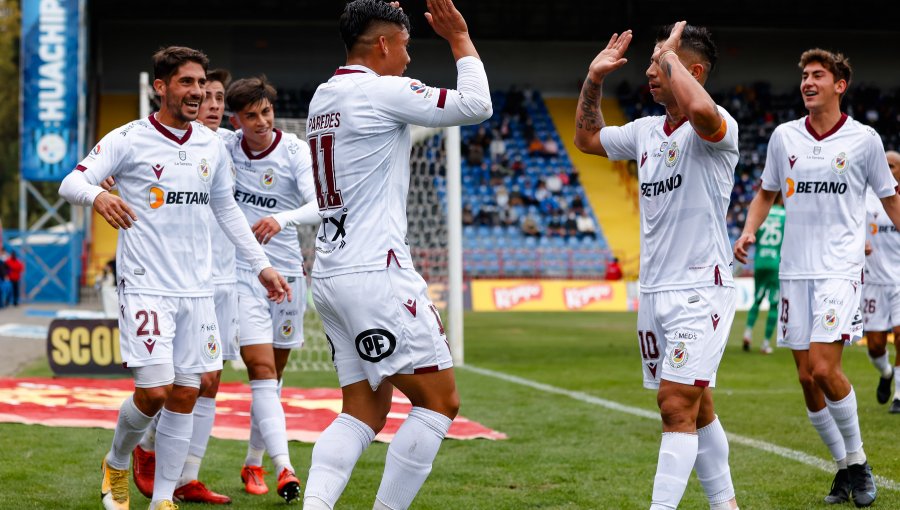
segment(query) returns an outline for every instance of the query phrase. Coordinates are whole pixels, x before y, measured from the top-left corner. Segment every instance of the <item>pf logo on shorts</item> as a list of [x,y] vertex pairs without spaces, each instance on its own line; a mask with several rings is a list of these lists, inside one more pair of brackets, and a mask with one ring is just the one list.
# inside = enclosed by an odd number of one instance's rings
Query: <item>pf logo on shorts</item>
[[396,339],[390,331],[375,328],[364,331],[357,336],[355,341],[358,354],[363,359],[370,362],[377,362],[391,355],[394,351],[396,347]]

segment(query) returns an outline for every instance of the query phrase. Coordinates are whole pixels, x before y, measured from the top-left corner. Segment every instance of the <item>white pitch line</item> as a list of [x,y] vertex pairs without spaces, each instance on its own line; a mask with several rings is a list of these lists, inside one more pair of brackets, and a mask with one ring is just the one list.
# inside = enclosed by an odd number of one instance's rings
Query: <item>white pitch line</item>
[[[561,388],[501,372],[466,364],[458,368],[539,390],[544,392],[566,396],[573,399],[635,416],[659,421],[660,417],[658,413],[608,400],[585,393]],[[834,473],[834,462],[822,459],[802,452],[738,434],[726,432],[728,438],[730,442],[753,448],[777,455],[821,470],[830,473]],[[900,484],[892,480],[875,474],[878,487],[896,491],[900,491]]]

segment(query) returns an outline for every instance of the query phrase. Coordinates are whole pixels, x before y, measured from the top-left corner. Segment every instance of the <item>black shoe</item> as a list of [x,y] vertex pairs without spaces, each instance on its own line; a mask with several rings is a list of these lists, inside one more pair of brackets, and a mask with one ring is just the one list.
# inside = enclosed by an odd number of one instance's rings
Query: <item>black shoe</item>
[[889,410],[889,413],[896,414],[900,414],[900,398],[895,398],[892,403]]
[[749,352],[751,347],[751,341],[747,339],[745,339],[744,338],[742,347],[744,352]]
[[825,503],[830,504],[840,504],[849,501],[851,489],[849,473],[847,468],[843,468],[836,473],[830,492],[824,499]]
[[890,378],[880,378],[877,388],[876,396],[879,404],[883,404],[887,403],[891,396],[894,376],[892,371]]
[[866,461],[862,464],[855,464],[847,466],[850,480],[852,498],[856,507],[868,507],[875,501],[877,490],[871,468]]

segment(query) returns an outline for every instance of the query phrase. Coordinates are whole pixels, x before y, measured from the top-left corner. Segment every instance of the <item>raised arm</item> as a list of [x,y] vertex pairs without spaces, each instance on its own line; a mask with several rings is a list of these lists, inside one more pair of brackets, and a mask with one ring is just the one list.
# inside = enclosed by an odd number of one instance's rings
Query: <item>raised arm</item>
[[614,34],[605,48],[594,59],[589,67],[589,72],[581,91],[576,112],[575,146],[582,152],[607,157],[607,153],[600,140],[599,131],[606,126],[600,106],[602,91],[602,83],[605,76],[619,68],[628,61],[624,56],[632,37],[632,32],[628,30],[620,35]]
[[740,238],[735,242],[734,249],[734,255],[736,259],[742,263],[747,263],[749,246],[756,242],[756,233],[768,215],[771,208],[779,192],[780,191],[771,191],[760,188],[760,190],[751,202],[744,228]]
[[681,36],[687,21],[680,21],[673,27],[668,39],[656,49],[652,57],[659,65],[663,73],[669,81],[671,89],[680,110],[687,118],[694,130],[704,138],[714,138],[720,131],[724,137],[724,120],[721,116],[714,101],[701,83],[688,68],[683,65],[677,53],[680,46]]

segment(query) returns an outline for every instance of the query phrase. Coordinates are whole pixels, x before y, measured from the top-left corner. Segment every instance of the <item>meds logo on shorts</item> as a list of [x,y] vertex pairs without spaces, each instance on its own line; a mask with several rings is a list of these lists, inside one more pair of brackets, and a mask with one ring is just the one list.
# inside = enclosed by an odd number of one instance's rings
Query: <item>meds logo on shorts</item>
[[838,325],[839,321],[834,308],[829,308],[826,312],[823,317],[822,323],[824,328],[827,330],[834,330]]
[[377,362],[391,355],[394,351],[396,347],[396,339],[391,332],[383,329],[369,329],[359,334],[355,340],[357,352],[362,359],[371,362]]
[[220,355],[220,346],[218,340],[214,335],[210,335],[206,343],[204,352],[208,359],[212,360],[217,359]]
[[208,163],[206,159],[201,159],[198,169],[198,173],[201,180],[205,182],[209,181],[210,177],[210,168]]
[[668,167],[673,167],[677,162],[679,158],[680,152],[679,148],[674,140],[671,145],[666,152],[665,161],[665,165]]
[[280,330],[280,334],[285,338],[289,338],[293,335],[294,329],[291,320],[285,320],[281,325]]
[[684,342],[678,342],[674,347],[669,360],[669,364],[674,368],[679,368],[686,364],[688,359],[688,355],[685,344]]
[[836,175],[844,175],[849,169],[850,164],[849,160],[844,152],[840,152],[831,162],[832,169]]
[[274,170],[270,168],[265,171],[261,178],[261,185],[265,188],[271,188],[275,183],[275,175]]

